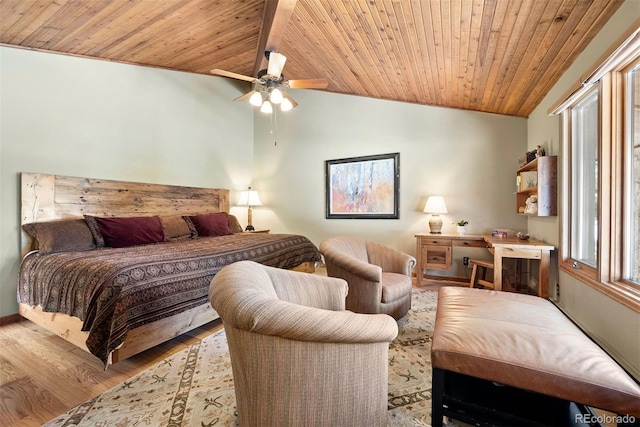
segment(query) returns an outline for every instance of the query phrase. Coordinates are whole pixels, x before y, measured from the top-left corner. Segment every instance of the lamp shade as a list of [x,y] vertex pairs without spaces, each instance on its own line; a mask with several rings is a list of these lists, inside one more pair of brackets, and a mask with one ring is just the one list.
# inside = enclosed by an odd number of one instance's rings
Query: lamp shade
[[249,187],[248,191],[241,191],[237,206],[261,206],[262,204],[257,191],[253,190]]
[[272,104],[280,104],[283,100],[283,95],[281,90],[276,87],[271,91],[269,99]]
[[262,105],[260,109],[261,112],[264,113],[268,114],[272,113],[273,110],[271,102],[267,100],[265,100]]
[[288,98],[284,98],[281,103],[281,111],[286,112],[286,111],[290,111],[293,107],[293,104],[289,100]]
[[251,104],[257,107],[261,106],[263,102],[262,94],[258,91],[254,91],[254,93],[250,96],[249,100],[250,104]]
[[430,196],[427,200],[423,212],[427,213],[438,214],[443,214],[448,213],[445,202],[443,197],[439,196]]

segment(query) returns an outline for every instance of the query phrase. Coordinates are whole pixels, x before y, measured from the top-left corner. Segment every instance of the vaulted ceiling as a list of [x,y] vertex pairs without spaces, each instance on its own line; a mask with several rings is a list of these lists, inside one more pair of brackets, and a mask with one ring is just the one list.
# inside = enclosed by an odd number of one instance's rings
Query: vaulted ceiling
[[204,74],[215,68],[252,76],[265,67],[264,50],[277,50],[288,58],[283,74],[292,79],[325,78],[330,82],[325,91],[383,99],[527,117],[623,2],[616,0],[0,0],[0,44]]

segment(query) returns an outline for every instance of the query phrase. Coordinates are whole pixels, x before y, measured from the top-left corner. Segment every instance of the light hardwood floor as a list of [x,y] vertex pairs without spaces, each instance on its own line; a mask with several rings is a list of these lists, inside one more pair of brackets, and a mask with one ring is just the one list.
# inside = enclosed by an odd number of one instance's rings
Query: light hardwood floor
[[[222,329],[221,321],[217,320],[109,367],[105,372],[103,365],[98,359],[55,335],[27,320],[0,326],[0,426],[20,426],[27,427],[38,426],[109,389],[177,352]],[[436,290],[440,285],[425,285],[420,288]],[[320,267],[315,273],[326,275],[326,271]]]
[[27,320],[0,326],[0,426],[40,426],[47,421],[92,398],[175,353],[199,341],[222,328],[221,322],[217,320],[142,353],[111,366],[105,372],[104,365],[97,358]]

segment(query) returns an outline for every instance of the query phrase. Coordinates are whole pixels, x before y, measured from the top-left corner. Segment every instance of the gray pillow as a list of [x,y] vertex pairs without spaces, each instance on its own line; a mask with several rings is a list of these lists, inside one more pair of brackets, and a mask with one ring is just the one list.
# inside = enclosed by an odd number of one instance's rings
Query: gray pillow
[[188,224],[181,215],[172,215],[168,216],[161,216],[160,218],[165,236],[165,241],[171,241],[180,240],[197,237],[195,230],[191,230]]
[[58,220],[25,224],[22,226],[23,230],[35,238],[37,242],[39,250],[44,253],[80,251],[92,250],[91,249],[97,248],[92,234],[85,220],[83,219],[69,219],[67,220]]

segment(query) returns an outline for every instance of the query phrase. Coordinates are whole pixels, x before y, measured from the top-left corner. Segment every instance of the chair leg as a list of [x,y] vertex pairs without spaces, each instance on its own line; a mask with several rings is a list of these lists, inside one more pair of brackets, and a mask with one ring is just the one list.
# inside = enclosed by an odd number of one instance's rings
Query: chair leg
[[480,280],[487,281],[487,273],[488,269],[485,266],[473,263],[472,272],[470,281],[469,286],[470,288],[479,287],[478,285]]
[[474,264],[472,270],[470,282],[469,288],[474,288],[476,283],[478,271],[478,265],[476,264]]

